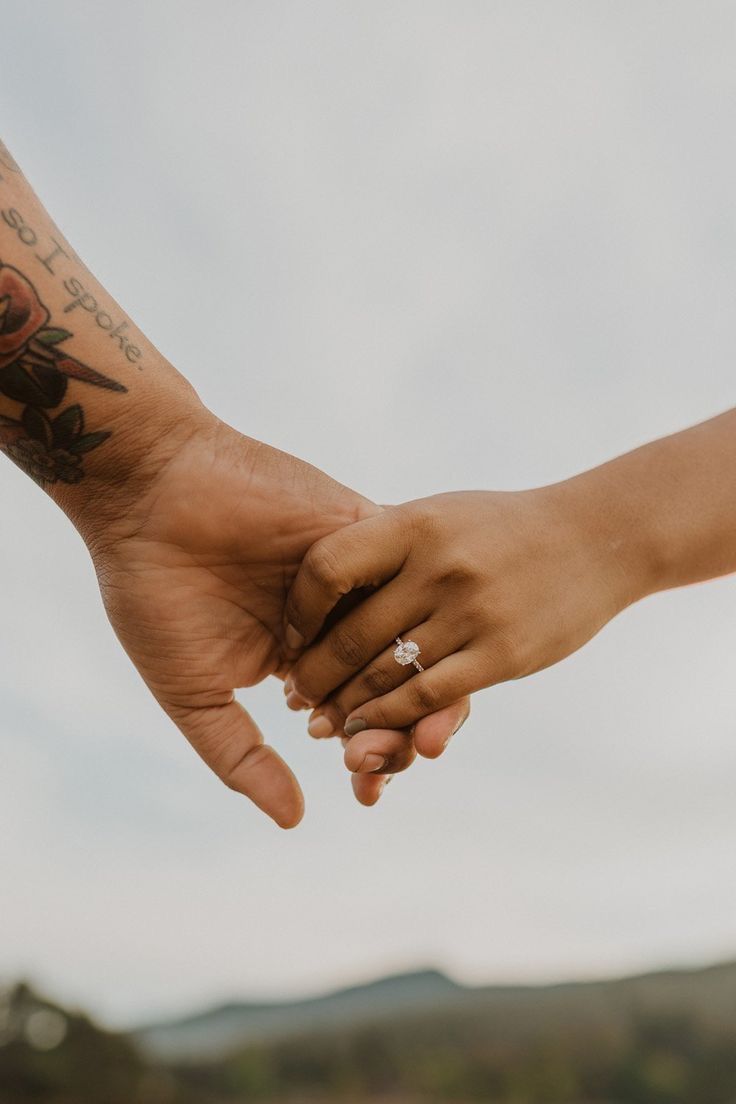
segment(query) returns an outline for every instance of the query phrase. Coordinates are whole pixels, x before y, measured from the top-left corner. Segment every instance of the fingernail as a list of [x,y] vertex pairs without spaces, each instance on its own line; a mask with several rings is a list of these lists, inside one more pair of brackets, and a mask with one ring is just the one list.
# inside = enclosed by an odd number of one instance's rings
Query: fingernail
[[285,639],[289,648],[296,650],[302,648],[305,642],[302,636],[294,627],[289,624],[287,624],[285,632]]
[[368,729],[368,723],[362,718],[356,717],[346,723],[344,727],[344,731],[347,736],[351,737],[359,733]]
[[292,692],[287,695],[286,700],[287,707],[293,710],[303,710],[310,707],[308,702],[303,699],[297,692]]
[[335,730],[331,721],[323,714],[317,714],[311,718],[308,724],[308,731],[311,736],[316,739],[326,738],[332,735]]
[[293,682],[290,674],[285,680],[283,689],[284,693],[287,697],[292,692],[293,688]]
[[356,773],[360,773],[377,772],[383,769],[387,763],[385,757],[375,753],[367,753]]

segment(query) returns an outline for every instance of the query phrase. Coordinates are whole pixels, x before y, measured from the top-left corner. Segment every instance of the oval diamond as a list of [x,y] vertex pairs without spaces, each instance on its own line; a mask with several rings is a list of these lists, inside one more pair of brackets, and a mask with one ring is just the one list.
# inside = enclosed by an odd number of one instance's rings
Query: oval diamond
[[420,653],[420,648],[414,641],[409,640],[399,644],[394,653],[395,660],[402,666],[412,664],[416,659]]

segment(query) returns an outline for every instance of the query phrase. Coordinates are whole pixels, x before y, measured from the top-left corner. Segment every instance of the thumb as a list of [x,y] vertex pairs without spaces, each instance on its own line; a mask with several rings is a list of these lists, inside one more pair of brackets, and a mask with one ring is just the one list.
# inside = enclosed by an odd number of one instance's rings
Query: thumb
[[203,760],[228,788],[244,795],[283,828],[294,828],[302,819],[304,811],[303,795],[293,772],[275,750],[264,743],[262,734],[250,714],[233,698],[224,704],[196,707],[164,706],[165,710]]

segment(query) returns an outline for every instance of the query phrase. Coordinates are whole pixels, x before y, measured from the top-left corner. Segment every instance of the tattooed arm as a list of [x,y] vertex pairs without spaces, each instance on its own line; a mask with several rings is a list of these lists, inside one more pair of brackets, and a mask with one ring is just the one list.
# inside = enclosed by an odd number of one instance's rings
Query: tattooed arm
[[[89,272],[49,218],[7,150],[0,143],[0,447],[47,491],[75,523],[92,554],[107,612],[117,635],[157,700],[202,757],[229,787],[246,795],[285,828],[302,818],[301,791],[287,766],[264,742],[253,720],[234,699],[234,690],[285,670],[281,634],[286,593],[304,554],[313,542],[342,525],[375,514],[378,508],[307,464],[237,433],[205,409],[189,384],[144,337]],[[467,701],[423,721],[426,738],[441,743],[467,714]],[[354,783],[364,803],[375,801],[385,779],[375,777]],[[413,754],[411,742],[394,732],[394,751],[407,764]]]
[[[84,266],[40,204],[5,146],[0,142],[0,443],[15,461],[83,524],[85,503],[107,489],[108,481],[118,485],[139,472],[146,453],[168,436],[172,444],[180,438],[176,428],[201,407],[191,387],[133,326],[117,305]],[[140,418],[143,409],[156,411],[155,419]],[[69,495],[66,487],[84,482],[84,486]]]

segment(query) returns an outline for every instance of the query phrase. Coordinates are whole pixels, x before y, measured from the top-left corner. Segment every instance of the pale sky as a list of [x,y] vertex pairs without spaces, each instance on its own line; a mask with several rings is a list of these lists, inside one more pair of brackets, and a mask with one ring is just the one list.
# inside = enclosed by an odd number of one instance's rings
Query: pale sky
[[[217,413],[245,432],[296,453],[382,503],[463,487],[518,488],[553,481],[736,403],[736,118],[736,6],[729,0],[485,0],[106,2],[4,0],[0,49],[1,134],[81,256]],[[9,463],[0,464],[3,631],[0,647],[0,977],[29,976],[58,999],[82,1004],[117,1025],[226,998],[300,995],[396,969],[433,964],[470,983],[584,977],[736,954],[736,586],[732,578],[655,598],[624,614],[579,654],[546,673],[477,695],[472,718],[439,763],[421,763],[396,781],[374,811],[355,804],[337,745],[309,741],[301,718],[287,714],[277,682],[242,696],[302,778],[308,807],[302,828],[284,834],[210,775],[150,698],[107,626],[86,552],[66,519]]]

